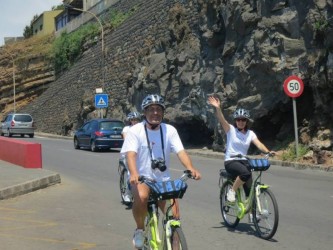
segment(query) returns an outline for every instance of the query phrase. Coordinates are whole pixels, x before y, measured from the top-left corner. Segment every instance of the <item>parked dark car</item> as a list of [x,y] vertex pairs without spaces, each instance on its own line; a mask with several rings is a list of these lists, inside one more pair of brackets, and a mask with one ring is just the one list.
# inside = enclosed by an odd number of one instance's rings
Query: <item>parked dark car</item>
[[35,131],[34,122],[32,116],[29,114],[13,113],[9,113],[1,122],[1,127],[0,132],[1,136],[6,135],[10,137],[13,135],[19,135],[23,138],[26,134],[27,135],[31,138],[35,137],[34,136],[34,129]]
[[80,149],[81,147],[90,148],[94,152],[102,149],[121,148],[124,140],[122,136],[122,130],[125,125],[121,120],[111,119],[92,119],[84,124],[84,125],[75,132],[74,139],[74,149]]

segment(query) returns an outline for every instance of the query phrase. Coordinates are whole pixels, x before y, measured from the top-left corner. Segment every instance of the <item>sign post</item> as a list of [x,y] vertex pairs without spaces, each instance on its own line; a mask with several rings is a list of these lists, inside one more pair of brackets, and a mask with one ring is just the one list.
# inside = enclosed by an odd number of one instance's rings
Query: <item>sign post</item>
[[304,87],[303,81],[298,77],[293,75],[294,76],[290,76],[285,80],[283,85],[284,91],[289,97],[293,98],[293,110],[294,124],[295,138],[296,156],[297,161],[299,156],[298,139],[298,130],[297,119],[296,102],[296,98],[300,96],[303,93]]

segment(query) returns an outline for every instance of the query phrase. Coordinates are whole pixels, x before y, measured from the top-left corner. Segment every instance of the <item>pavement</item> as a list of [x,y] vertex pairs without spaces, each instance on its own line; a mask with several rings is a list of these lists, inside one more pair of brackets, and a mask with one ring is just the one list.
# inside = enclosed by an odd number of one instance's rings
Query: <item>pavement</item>
[[[60,174],[51,171],[43,167],[38,169],[26,168],[0,160],[0,200],[8,199],[54,185],[62,182],[61,179]],[[286,167],[293,167],[297,169],[308,169],[321,170],[331,172],[333,172],[333,166],[315,165],[293,162],[287,162],[270,159],[271,163],[274,165],[278,165]],[[187,151],[190,155],[194,155],[213,158],[224,159],[224,153],[220,152],[216,152],[206,148],[202,148],[200,149],[187,149]],[[35,134],[43,137],[71,139],[73,137],[65,137],[41,133]]]
[[[49,170],[43,166],[42,168],[25,168],[21,166],[17,165],[11,163],[6,161],[0,160],[0,200],[8,199],[13,198],[17,196],[25,194],[54,185],[61,183],[61,179],[60,174]],[[37,135],[46,137],[46,136],[55,138],[56,136],[40,133],[34,133]]]
[[0,160],[0,200],[8,199],[44,188],[60,183],[61,179],[59,174],[42,168],[26,168],[4,161]]

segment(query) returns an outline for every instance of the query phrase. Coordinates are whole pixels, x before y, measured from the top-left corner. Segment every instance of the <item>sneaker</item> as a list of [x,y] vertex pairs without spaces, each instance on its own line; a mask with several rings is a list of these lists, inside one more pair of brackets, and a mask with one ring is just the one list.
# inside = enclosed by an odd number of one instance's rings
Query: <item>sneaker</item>
[[227,200],[230,202],[235,202],[236,200],[235,195],[235,191],[231,189],[230,188],[227,194]]
[[144,231],[141,229],[136,229],[134,233],[133,240],[133,244],[135,248],[140,249],[143,247],[144,241]]
[[125,194],[123,198],[124,198],[124,202],[126,203],[130,203],[132,198],[130,194]]

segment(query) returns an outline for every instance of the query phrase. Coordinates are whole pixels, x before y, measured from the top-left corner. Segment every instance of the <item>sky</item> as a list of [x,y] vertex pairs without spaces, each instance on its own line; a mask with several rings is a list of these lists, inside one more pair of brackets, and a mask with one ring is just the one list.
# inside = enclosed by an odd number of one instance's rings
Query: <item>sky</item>
[[48,11],[52,9],[52,7],[62,4],[62,0],[0,0],[0,46],[4,45],[4,37],[12,37],[23,36],[24,28],[29,25],[34,16],[42,14],[44,11]]

